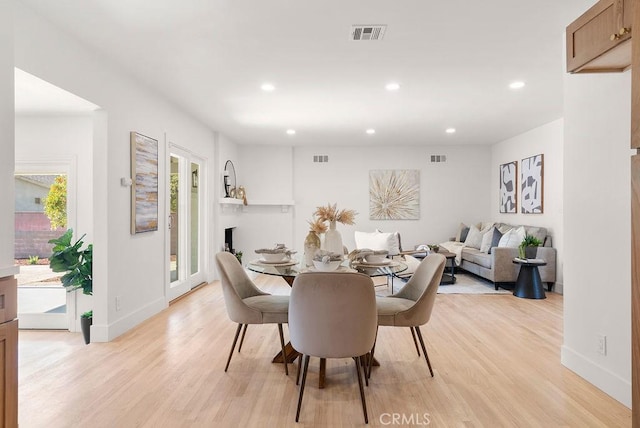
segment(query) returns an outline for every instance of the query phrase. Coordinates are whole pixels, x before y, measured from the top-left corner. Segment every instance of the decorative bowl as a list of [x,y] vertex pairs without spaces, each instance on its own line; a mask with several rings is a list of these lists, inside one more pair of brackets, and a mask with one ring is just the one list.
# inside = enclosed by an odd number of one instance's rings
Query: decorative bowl
[[376,264],[385,262],[387,260],[387,255],[386,253],[384,254],[372,254],[366,255],[364,259],[367,263]]
[[289,260],[289,257],[287,253],[281,252],[283,253],[261,253],[260,255],[261,257],[265,262],[272,263],[284,262]]
[[313,260],[313,263],[316,271],[333,271],[337,269],[340,265],[342,261],[340,260],[332,261],[328,261],[330,262],[326,263],[322,261]]

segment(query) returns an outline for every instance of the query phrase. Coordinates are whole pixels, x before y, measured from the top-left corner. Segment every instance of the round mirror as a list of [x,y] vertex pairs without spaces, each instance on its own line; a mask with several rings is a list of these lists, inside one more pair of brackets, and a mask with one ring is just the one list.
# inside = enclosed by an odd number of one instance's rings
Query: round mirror
[[227,160],[225,164],[223,176],[223,183],[225,194],[225,198],[235,197],[231,195],[234,194],[236,190],[236,175],[235,168],[231,160]]

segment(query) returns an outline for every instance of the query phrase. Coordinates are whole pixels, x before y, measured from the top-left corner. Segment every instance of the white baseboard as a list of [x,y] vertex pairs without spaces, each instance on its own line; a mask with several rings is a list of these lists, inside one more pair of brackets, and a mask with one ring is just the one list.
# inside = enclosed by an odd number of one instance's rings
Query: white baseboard
[[630,381],[622,378],[616,374],[600,366],[582,355],[563,345],[561,349],[561,363],[566,367],[629,408],[631,408],[631,385]]
[[168,307],[165,301],[164,296],[150,303],[136,311],[108,325],[92,325],[91,330],[91,342],[108,342],[112,340]]
[[560,282],[556,282],[552,290],[557,293],[559,294],[563,294],[563,283]]

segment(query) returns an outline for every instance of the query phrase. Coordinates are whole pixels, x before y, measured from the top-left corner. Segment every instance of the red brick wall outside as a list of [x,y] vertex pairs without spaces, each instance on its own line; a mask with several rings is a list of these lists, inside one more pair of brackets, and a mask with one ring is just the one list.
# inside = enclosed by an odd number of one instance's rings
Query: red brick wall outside
[[62,227],[52,231],[48,217],[44,213],[30,212],[15,212],[15,259],[25,259],[31,256],[37,256],[41,258],[47,258],[51,255],[52,245],[48,243],[49,240],[61,236],[65,231]]

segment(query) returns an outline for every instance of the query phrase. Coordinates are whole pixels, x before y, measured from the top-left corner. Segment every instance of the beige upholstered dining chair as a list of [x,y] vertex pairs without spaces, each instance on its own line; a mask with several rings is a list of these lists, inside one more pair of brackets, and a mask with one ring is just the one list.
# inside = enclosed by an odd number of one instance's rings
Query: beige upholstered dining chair
[[304,366],[295,421],[298,422],[300,413],[310,356],[325,358],[354,358],[355,362],[365,423],[369,423],[362,381],[360,358],[370,352],[375,340],[377,317],[375,295],[373,282],[369,276],[358,273],[324,272],[310,272],[298,275],[293,284],[291,294],[289,326],[291,344],[296,350],[304,355]]
[[[407,283],[399,292],[386,297],[377,297],[378,326],[410,327],[418,355],[420,355],[415,336],[417,334],[432,378],[433,372],[419,326],[427,323],[430,319],[437,292],[445,266],[446,258],[439,254],[430,254],[420,263]],[[369,364],[368,375],[372,372]]]
[[[227,313],[231,321],[238,323],[237,329],[225,368],[226,373],[233,354],[238,337],[243,326],[250,324],[277,324],[282,352],[285,356],[285,348],[282,325],[288,322],[289,296],[272,295],[263,292],[256,287],[234,255],[228,252],[221,252],[216,255],[216,262],[220,275]],[[288,375],[287,359],[283,357],[286,375]]]

